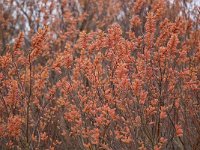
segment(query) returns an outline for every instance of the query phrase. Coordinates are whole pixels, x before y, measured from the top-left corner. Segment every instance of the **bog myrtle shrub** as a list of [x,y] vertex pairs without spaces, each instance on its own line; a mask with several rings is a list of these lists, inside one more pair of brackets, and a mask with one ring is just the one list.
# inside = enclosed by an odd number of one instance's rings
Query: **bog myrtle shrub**
[[[199,70],[200,52],[199,7],[195,6],[191,11],[192,2],[178,0],[170,1],[160,0],[150,1],[146,0],[104,1],[86,0],[80,1],[76,0],[48,1],[44,0],[39,2],[30,0],[24,1],[13,0],[0,2],[1,11],[0,22],[1,29],[0,72],[0,149],[33,149],[64,150],[68,149],[103,150],[137,149],[141,150],[184,149],[192,149],[197,150],[200,146],[200,125]],[[10,13],[14,9],[14,15]]]

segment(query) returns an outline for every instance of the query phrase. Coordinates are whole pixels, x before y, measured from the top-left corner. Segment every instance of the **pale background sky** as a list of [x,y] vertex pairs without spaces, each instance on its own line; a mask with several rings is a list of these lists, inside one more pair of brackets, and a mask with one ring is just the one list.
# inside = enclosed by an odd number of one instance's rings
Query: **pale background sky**
[[200,4],[200,0],[196,0],[195,4],[196,2],[199,6]]

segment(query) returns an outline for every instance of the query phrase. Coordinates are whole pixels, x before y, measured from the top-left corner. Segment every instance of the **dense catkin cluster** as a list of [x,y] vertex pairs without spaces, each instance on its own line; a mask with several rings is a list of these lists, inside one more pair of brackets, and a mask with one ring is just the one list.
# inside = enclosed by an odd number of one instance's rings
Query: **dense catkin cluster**
[[135,13],[139,13],[140,12],[142,8],[145,3],[145,0],[136,0],[134,4],[133,10]]
[[[199,85],[200,87],[199,77],[200,35],[196,7],[190,14],[186,6],[179,0],[170,1],[160,0],[127,0],[123,1],[117,0],[98,1],[94,0],[78,1],[60,1],[42,0],[37,4],[31,0],[26,1],[31,3],[15,1],[8,1],[6,8],[3,3],[0,8],[8,9],[9,7],[18,9],[15,15],[0,15],[0,26],[2,26],[1,22],[6,26],[5,30],[0,29],[0,55],[0,149],[61,150],[133,150],[137,149],[142,150],[192,149],[197,150],[199,146],[200,128]],[[13,18],[14,16],[21,17],[18,11],[22,13],[27,21],[25,26]],[[22,30],[18,36],[12,30],[12,20]],[[30,31],[25,28],[31,26]],[[41,13],[35,12],[37,8]],[[49,24],[48,27],[41,24]]]
[[154,13],[150,12],[147,14],[146,20],[147,19],[146,23],[145,24],[145,28],[146,32],[145,37],[145,43],[147,44],[147,48],[150,49],[152,46],[154,41],[154,37],[156,29],[156,21]]
[[40,55],[42,55],[43,52],[44,54],[44,48],[45,44],[44,46],[46,40],[48,28],[46,25],[45,27],[42,31],[42,29],[39,29],[38,33],[36,33],[36,34],[32,39],[32,41],[31,46],[32,46],[30,55],[31,59],[31,61],[32,61]]
[[21,32],[15,42],[14,49],[13,47],[14,51],[15,51],[19,50],[22,46],[23,45],[24,37],[24,33]]
[[152,9],[155,15],[155,19],[159,21],[159,20],[163,18],[166,12],[166,1],[162,0],[157,0],[153,1],[153,7],[152,5],[153,8]]

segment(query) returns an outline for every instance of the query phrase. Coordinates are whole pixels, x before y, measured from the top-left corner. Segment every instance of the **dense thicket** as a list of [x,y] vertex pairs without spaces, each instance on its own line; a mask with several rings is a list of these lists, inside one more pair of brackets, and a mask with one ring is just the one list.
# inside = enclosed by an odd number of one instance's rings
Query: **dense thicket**
[[200,9],[195,0],[112,0],[0,0],[0,149],[35,149],[64,150],[68,149],[109,150],[137,149],[142,150],[159,150],[163,149],[198,150],[200,146],[200,105],[199,84],[200,74],[199,70],[200,54],[200,28],[199,24],[200,14]]

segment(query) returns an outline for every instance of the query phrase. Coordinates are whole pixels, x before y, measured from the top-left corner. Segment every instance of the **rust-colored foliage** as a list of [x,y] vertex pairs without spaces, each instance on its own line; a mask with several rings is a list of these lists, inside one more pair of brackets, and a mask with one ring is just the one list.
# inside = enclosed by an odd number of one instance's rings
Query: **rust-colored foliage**
[[200,112],[199,83],[200,75],[199,71],[200,51],[199,6],[194,4],[191,0],[105,0],[1,0],[0,5],[0,139],[0,149],[37,149],[62,150],[71,149],[106,150],[137,149],[141,150],[184,149],[198,149],[200,141]]

